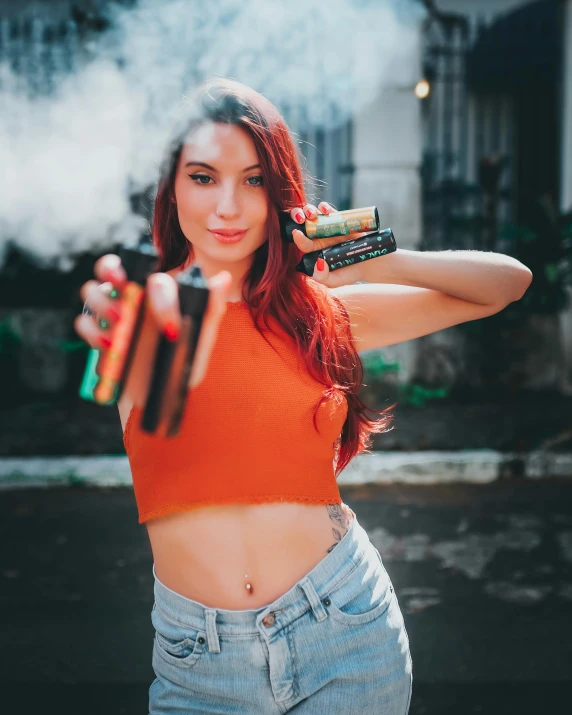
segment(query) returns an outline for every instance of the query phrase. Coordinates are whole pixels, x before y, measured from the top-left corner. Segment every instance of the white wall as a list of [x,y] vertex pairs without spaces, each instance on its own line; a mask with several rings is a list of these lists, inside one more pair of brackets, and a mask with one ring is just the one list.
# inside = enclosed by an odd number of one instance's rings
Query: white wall
[[[392,227],[398,248],[416,249],[421,239],[421,190],[420,171],[422,151],[421,105],[413,90],[421,75],[421,24],[417,29],[419,38],[414,51],[408,55],[408,65],[400,64],[399,70],[392,74],[393,82],[381,89],[377,97],[354,118],[352,140],[352,161],[354,168],[352,195],[352,205],[356,207],[374,205],[378,206],[382,228]],[[410,382],[414,368],[417,345],[415,341],[382,349],[385,360],[400,362],[401,367],[397,378],[399,383]]]

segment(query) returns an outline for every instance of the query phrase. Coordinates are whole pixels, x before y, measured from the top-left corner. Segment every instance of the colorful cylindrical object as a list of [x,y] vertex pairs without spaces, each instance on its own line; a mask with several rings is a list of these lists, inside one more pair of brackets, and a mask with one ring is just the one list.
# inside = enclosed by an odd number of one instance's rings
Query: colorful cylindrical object
[[[134,354],[145,313],[145,288],[147,277],[157,269],[158,257],[157,250],[151,242],[144,240],[138,244],[122,246],[119,251],[121,262],[127,276],[127,283],[121,291],[114,290],[109,296],[120,302],[121,318],[114,325],[110,336],[112,343],[106,351],[92,350],[88,356],[88,362],[80,390],[80,396],[103,405],[115,405],[121,395]],[[97,359],[92,353],[97,353]]]
[[380,226],[378,210],[374,205],[369,207],[352,209],[341,211],[333,211],[328,214],[319,214],[316,219],[306,219],[304,223],[300,224],[291,219],[290,214],[280,214],[281,234],[284,241],[293,242],[292,231],[298,229],[311,240],[322,238],[347,235],[353,232],[369,232],[378,231]]
[[323,249],[305,254],[300,262],[296,267],[296,270],[310,276],[313,275],[315,263],[319,257],[325,260],[331,272],[340,268],[391,253],[397,250],[394,234],[391,229],[387,228],[370,234]]

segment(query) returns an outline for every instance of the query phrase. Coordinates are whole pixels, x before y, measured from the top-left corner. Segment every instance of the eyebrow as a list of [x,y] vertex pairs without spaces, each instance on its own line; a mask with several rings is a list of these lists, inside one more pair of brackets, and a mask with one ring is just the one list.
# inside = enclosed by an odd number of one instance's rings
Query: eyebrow
[[[212,171],[217,172],[217,169],[206,163],[197,161],[190,161],[185,164],[185,168],[192,165],[201,166]],[[243,170],[243,173],[256,168],[261,168],[259,164],[255,164]]]

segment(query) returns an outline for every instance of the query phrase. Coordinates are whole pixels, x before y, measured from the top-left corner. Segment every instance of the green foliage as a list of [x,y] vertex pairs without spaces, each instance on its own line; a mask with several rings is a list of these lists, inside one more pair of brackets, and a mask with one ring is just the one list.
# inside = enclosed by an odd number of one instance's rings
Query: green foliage
[[366,375],[370,378],[376,380],[381,379],[387,372],[398,372],[400,369],[400,362],[386,362],[380,352],[374,351],[370,351],[361,356],[364,369],[364,376]]
[[[446,387],[430,389],[414,383],[398,385],[398,399],[401,404],[417,406],[424,406],[428,400],[441,399],[447,397],[451,391],[451,387]],[[362,361],[364,368],[364,377],[366,384],[375,381],[381,380],[388,373],[396,373],[400,371],[401,367],[399,362],[386,362],[382,354],[377,351],[371,351],[362,355]]]
[[452,390],[448,387],[430,389],[413,383],[399,385],[399,398],[401,403],[421,407],[425,406],[427,401],[446,398]]
[[22,342],[20,337],[12,328],[10,317],[0,321],[0,354],[4,356],[12,357],[16,355],[20,348]]
[[499,232],[499,242],[505,247],[503,252],[516,258],[529,268],[533,274],[532,282],[519,304],[520,309],[528,314],[532,313],[551,314],[565,310],[570,302],[566,286],[572,284],[572,217],[564,216],[551,226],[552,230],[544,232],[536,231],[527,226],[509,223],[501,225]]

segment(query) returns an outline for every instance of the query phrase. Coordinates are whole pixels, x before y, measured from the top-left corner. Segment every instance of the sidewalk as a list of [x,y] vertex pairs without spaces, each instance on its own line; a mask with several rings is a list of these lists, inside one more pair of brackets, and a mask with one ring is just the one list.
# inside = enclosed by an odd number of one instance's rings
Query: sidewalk
[[[359,455],[342,471],[337,480],[339,486],[400,483],[413,484],[473,483],[484,484],[513,477],[520,479],[563,478],[572,478],[572,453],[554,453],[543,451],[528,453],[501,453],[490,450],[464,451],[454,452],[379,452]],[[71,486],[78,485],[105,487],[123,487],[132,485],[132,481],[128,458],[124,456],[105,455],[80,457],[22,457],[0,458],[0,490],[26,488]]]

